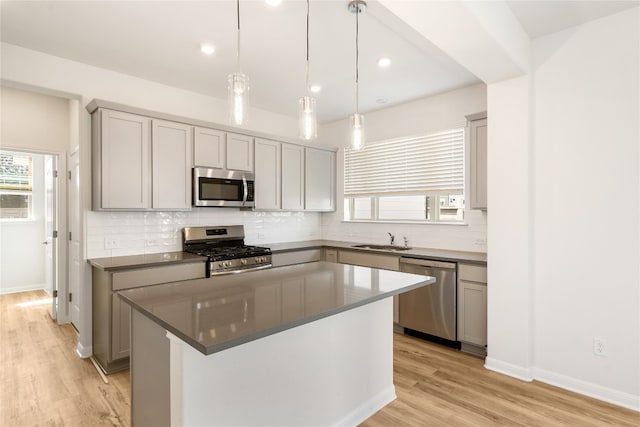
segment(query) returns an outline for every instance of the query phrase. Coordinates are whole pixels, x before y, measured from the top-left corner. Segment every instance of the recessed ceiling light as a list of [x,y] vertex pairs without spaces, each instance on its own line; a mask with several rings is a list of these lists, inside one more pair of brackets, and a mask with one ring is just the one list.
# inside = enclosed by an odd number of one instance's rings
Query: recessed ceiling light
[[389,101],[385,98],[378,98],[380,99],[376,99],[376,103],[381,104],[385,104]]
[[378,59],[377,64],[379,67],[384,68],[388,67],[391,63],[391,59],[387,57],[383,57]]
[[207,55],[211,55],[215,52],[215,48],[213,45],[206,43],[204,43],[200,45],[200,48],[201,52]]
[[320,92],[321,88],[321,86],[317,85],[313,85],[309,88],[312,93],[316,93]]
[[281,4],[282,0],[265,0],[265,1],[268,5],[273,7],[277,6]]

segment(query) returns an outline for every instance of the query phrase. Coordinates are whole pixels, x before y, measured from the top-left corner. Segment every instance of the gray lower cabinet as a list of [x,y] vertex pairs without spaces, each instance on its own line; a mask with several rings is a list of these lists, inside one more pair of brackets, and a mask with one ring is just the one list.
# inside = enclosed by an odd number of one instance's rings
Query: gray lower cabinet
[[272,266],[275,267],[321,261],[323,256],[323,250],[319,247],[314,249],[306,249],[281,252],[272,254]]
[[486,356],[487,334],[487,271],[486,266],[458,263],[458,339],[461,343],[461,350],[470,353],[482,356]]
[[122,302],[118,295],[118,291],[128,289],[158,284],[191,279],[205,278],[205,262],[193,262],[164,266],[115,271],[107,271],[94,267],[92,273],[92,312],[93,354],[94,358],[106,374],[128,369],[129,365],[130,325],[130,308],[126,303]]

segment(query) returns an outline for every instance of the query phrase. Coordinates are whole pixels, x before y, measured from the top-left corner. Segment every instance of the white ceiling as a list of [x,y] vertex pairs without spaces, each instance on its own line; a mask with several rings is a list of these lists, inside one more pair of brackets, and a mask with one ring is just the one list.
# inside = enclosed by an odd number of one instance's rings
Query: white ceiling
[[[169,85],[226,99],[226,80],[229,73],[234,71],[236,51],[236,2],[232,0],[201,1],[4,1],[0,2],[0,39],[5,42]],[[367,11],[360,16],[360,111],[366,112],[472,84],[479,80],[410,28],[401,22],[376,1],[369,0]],[[260,0],[242,0],[240,4],[241,36],[241,67],[251,80],[251,104],[256,107],[291,116],[297,116],[297,100],[305,91],[305,35],[306,1],[286,0],[275,8]],[[347,0],[311,0],[310,35],[311,83],[323,86],[317,97],[320,122],[326,122],[352,115],[355,104],[354,86],[355,72],[355,15],[347,12]],[[507,1],[508,5],[529,35],[533,38],[638,5],[638,1]],[[215,55],[205,57],[198,48],[203,41],[216,45]],[[387,70],[376,67],[376,60],[383,56],[389,56],[393,62]]]

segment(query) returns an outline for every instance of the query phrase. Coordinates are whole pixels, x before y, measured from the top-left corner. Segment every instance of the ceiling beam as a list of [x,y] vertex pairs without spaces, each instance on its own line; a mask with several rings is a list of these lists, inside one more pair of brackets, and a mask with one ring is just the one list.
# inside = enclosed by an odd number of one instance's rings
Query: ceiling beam
[[[379,14],[392,14],[403,21],[469,71],[488,84],[528,74],[530,55],[530,38],[504,1],[481,2],[464,0],[456,1],[428,1],[378,0],[384,8],[376,8]],[[393,20],[394,17],[377,16],[381,20]]]

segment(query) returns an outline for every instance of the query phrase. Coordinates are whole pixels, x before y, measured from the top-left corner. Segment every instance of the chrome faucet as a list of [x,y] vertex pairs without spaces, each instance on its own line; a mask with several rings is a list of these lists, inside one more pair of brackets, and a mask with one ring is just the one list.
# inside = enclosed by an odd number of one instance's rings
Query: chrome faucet
[[403,237],[404,245],[405,248],[408,247],[408,238],[405,236]]
[[390,237],[390,245],[392,246],[394,245],[395,237],[394,235],[389,232],[388,233]]

